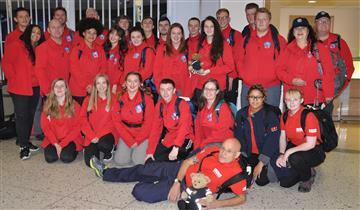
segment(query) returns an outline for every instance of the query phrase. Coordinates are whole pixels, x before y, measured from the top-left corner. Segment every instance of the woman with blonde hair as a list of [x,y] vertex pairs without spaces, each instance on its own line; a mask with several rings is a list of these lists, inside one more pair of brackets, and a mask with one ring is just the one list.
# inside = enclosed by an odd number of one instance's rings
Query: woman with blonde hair
[[59,78],[52,81],[51,90],[47,99],[45,102],[43,112],[41,118],[41,126],[45,136],[41,146],[44,148],[44,153],[46,162],[51,163],[56,161],[60,158],[65,163],[69,163],[76,159],[78,152],[82,150],[82,138],[80,134],[80,119],[79,117],[80,107],[72,98],[67,82],[63,78]]
[[103,158],[106,163],[112,160],[112,154],[114,146],[117,142],[115,140],[115,129],[111,119],[111,114],[112,106],[114,101],[111,92],[110,82],[108,76],[105,74],[97,74],[94,80],[90,96],[85,99],[80,112],[81,120],[81,130],[85,137],[83,145],[85,147],[84,154],[84,159],[87,166],[90,166],[90,160],[92,156],[100,157],[100,152],[105,153]]

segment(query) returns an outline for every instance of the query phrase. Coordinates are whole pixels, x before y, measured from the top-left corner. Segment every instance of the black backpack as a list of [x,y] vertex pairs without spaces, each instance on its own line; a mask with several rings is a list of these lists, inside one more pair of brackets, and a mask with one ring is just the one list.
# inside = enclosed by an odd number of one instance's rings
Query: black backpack
[[[194,121],[196,117],[197,111],[191,101],[186,101],[183,99],[179,97],[178,97],[175,102],[175,112],[177,117],[180,118],[181,112],[180,114],[180,109],[179,107],[182,100],[183,102],[183,100],[189,105],[191,114],[192,116],[192,120]],[[159,109],[160,107],[160,117],[163,118],[163,105],[161,102]]]
[[228,42],[230,46],[234,46],[235,44],[234,33],[235,35],[235,30],[231,28],[228,40]]
[[[228,192],[231,192],[230,186],[245,179],[246,179],[246,187],[248,188],[251,186],[252,182],[252,178],[251,167],[247,164],[245,160],[241,158],[239,158],[238,162],[242,170],[240,173],[236,174],[227,180],[218,188],[217,197],[216,199],[220,199],[219,198],[222,193]],[[202,164],[204,159],[214,155],[215,154],[220,152],[218,151],[213,151],[208,154],[202,159],[201,159],[198,171],[199,173],[201,170]]]
[[[331,116],[325,111],[321,109],[306,108],[302,111],[301,116],[301,127],[305,132],[305,124],[308,113],[313,113],[317,119],[319,123],[320,133],[322,138],[317,140],[321,143],[321,144],[325,152],[329,152],[336,148],[338,144],[338,135],[336,131],[336,129]],[[285,125],[288,116],[288,112],[285,112],[283,116],[283,121]]]
[[[270,28],[272,39],[274,43],[274,53],[273,57],[274,61],[276,59],[276,55],[275,51],[277,51],[279,55],[280,53],[280,44],[278,36],[279,33],[276,27],[271,24],[270,23]],[[246,30],[245,28],[243,31],[243,35],[244,39],[243,47],[245,50],[245,54],[246,52],[246,47],[249,41],[251,34],[250,29]]]

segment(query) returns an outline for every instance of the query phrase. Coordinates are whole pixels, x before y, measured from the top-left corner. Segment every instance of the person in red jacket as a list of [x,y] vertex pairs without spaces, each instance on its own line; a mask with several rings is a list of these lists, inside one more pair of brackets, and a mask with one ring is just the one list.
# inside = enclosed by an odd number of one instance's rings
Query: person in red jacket
[[185,39],[184,38],[184,31],[182,26],[178,23],[173,23],[170,28],[170,34],[167,41],[166,45],[158,47],[154,63],[153,72],[153,78],[155,83],[157,87],[159,87],[160,81],[165,78],[170,79],[174,81],[177,87],[177,94],[182,96],[191,97],[193,92],[190,82],[189,73],[187,69],[188,63]]
[[259,8],[258,4],[254,3],[249,3],[245,6],[245,10],[246,18],[248,23],[249,24],[245,26],[242,31],[242,36],[245,37],[246,35],[256,31],[255,15],[257,11]]
[[39,44],[41,44],[44,40],[44,36],[41,30],[40,26],[31,24],[26,28],[24,32],[20,37],[20,39],[13,40],[7,47],[2,62],[3,71],[8,81],[8,87],[7,89],[12,99],[14,106],[16,128],[17,138],[17,142],[20,146],[20,158],[23,160],[30,158],[30,151],[37,151],[38,147],[34,145],[30,142],[30,138],[36,107],[38,103],[40,89],[38,80],[35,75],[35,50]]
[[120,140],[116,151],[114,160],[118,165],[141,164],[145,163],[146,152],[148,145],[148,141],[153,119],[154,109],[154,104],[152,98],[140,88],[142,81],[140,73],[135,72],[131,72],[127,74],[125,81],[125,89],[115,105],[113,111],[112,117],[114,125],[120,136]]
[[111,112],[115,101],[114,97],[112,97],[110,89],[110,82],[108,76],[103,74],[96,75],[90,96],[87,97],[82,105],[80,113],[81,123],[81,130],[84,135],[84,140],[83,144],[84,148],[84,160],[86,165],[90,167],[89,163],[90,159],[94,156],[100,159],[100,152],[104,153],[103,160],[107,162],[111,161],[113,157],[113,153],[114,145],[118,144],[115,139],[116,133],[114,125],[111,118]]
[[308,113],[305,120],[305,127],[303,131],[301,124],[301,114],[303,110],[302,104],[304,101],[300,91],[296,89],[288,89],[285,94],[285,101],[288,111],[282,115],[287,115],[285,123],[284,120],[284,116],[281,117],[280,124],[281,129],[279,150],[280,154],[276,162],[276,165],[281,168],[291,167],[291,170],[297,171],[291,176],[280,178],[280,185],[284,187],[291,187],[300,181],[298,189],[299,192],[309,192],[314,181],[315,180],[316,172],[314,168],[322,163],[325,159],[325,154],[322,147],[317,139],[321,139],[319,124],[318,120],[312,112]]
[[188,24],[189,36],[186,40],[187,48],[189,52],[195,52],[197,49],[198,42],[200,35],[200,22],[199,18],[195,17],[193,17],[188,20]]
[[5,41],[4,48],[6,51],[7,46],[11,43],[19,39],[19,38],[23,33],[30,22],[30,11],[27,9],[23,7],[19,7],[14,11],[14,15],[15,14],[13,18],[15,23],[17,24],[15,29],[6,36]]
[[156,49],[157,45],[159,40],[158,39],[154,33],[154,23],[153,19],[149,16],[145,17],[144,17],[141,22],[141,26],[144,31],[146,39],[145,40],[145,41],[149,47],[151,47],[154,49]]
[[82,146],[83,140],[80,133],[81,125],[81,121],[79,116],[80,112],[80,106],[72,99],[70,91],[66,81],[64,79],[58,78],[53,81],[51,87],[51,91],[45,102],[43,112],[41,116],[41,124],[45,137],[41,145],[44,150],[44,154],[46,162],[51,163],[55,162],[60,158],[61,161],[65,163],[70,163],[76,159],[78,152],[82,150]]
[[116,24],[125,31],[125,39],[129,47],[130,43],[131,45],[130,34],[130,25],[131,19],[126,15],[122,15],[118,17],[117,17],[115,21],[115,25]]
[[[239,49],[242,46],[243,42],[243,38],[240,32],[234,29],[230,26],[230,22],[231,20],[229,11],[225,8],[220,8],[216,13],[216,17],[219,23],[222,33],[224,39],[228,42],[232,49],[233,56],[235,65],[238,59]],[[236,70],[232,72],[227,79],[228,81],[227,94],[226,96],[229,101],[235,104],[237,103],[239,81],[238,77],[237,68],[234,69]]]
[[131,29],[130,33],[132,45],[130,47],[128,52],[125,57],[124,70],[124,75],[126,75],[130,72],[139,72],[144,80],[151,78],[153,69],[153,63],[155,56],[154,50],[145,43],[145,35],[143,29],[139,27],[135,27]]
[[39,81],[40,87],[40,92],[41,96],[46,96],[50,92],[51,88],[52,81],[57,78],[62,78],[68,81],[70,72],[70,62],[69,58],[71,47],[70,43],[66,42],[62,39],[63,35],[64,29],[61,24],[57,19],[52,19],[49,23],[48,29],[50,37],[43,44],[36,48],[36,64],[35,69],[36,75]]
[[161,16],[158,22],[159,37],[158,44],[159,45],[165,45],[166,43],[167,38],[169,30],[171,23],[169,19],[165,16]]
[[281,85],[279,80],[276,75],[276,70],[275,66],[279,59],[279,57],[286,46],[286,40],[280,35],[278,33],[274,26],[270,26],[271,14],[269,10],[265,8],[259,8],[256,13],[255,17],[256,25],[256,33],[251,33],[249,37],[244,39],[244,43],[242,47],[239,48],[239,53],[237,66],[240,79],[243,81],[241,92],[241,106],[242,108],[248,105],[247,94],[250,86],[257,84],[261,84],[266,90],[267,94],[266,103],[275,106],[279,106],[281,93]]
[[229,44],[224,39],[221,33],[220,25],[214,17],[209,16],[202,21],[201,28],[201,33],[198,44],[197,51],[193,52],[189,51],[189,59],[192,59],[193,54],[197,53],[200,54],[200,60],[203,64],[202,67],[203,71],[198,71],[194,70],[192,66],[189,66],[189,71],[192,73],[191,78],[192,82],[197,89],[195,95],[197,99],[200,94],[202,86],[208,79],[212,78],[216,79],[219,83],[221,90],[225,90],[226,86],[226,75],[230,73],[235,70],[234,62],[231,48]]
[[234,127],[234,118],[230,109],[230,108],[225,101],[224,103],[223,94],[218,83],[215,79],[210,79],[203,85],[202,91],[199,102],[199,109],[195,123],[195,133],[194,150],[198,149],[200,150],[210,146],[216,145],[220,145],[226,139],[234,137],[233,131]]
[[[289,43],[284,51],[281,53],[277,67],[277,76],[284,84],[284,92],[291,88],[297,88],[302,92],[304,99],[304,104],[312,104],[317,105],[320,103],[327,103],[334,97],[334,71],[332,67],[330,53],[321,43],[316,43],[316,40],[314,32],[311,26],[308,22],[306,18],[301,18],[299,17],[294,20],[288,36]],[[319,56],[319,61],[321,64],[323,75],[320,75],[319,71],[317,55]],[[320,82],[322,83],[321,87],[318,86]]]
[[69,84],[74,99],[81,105],[86,95],[90,93],[92,85],[93,80],[98,73],[102,73],[106,71],[106,60],[104,51],[101,46],[95,43],[96,37],[101,33],[102,27],[100,22],[92,18],[87,18],[80,21],[79,32],[83,39],[83,41],[73,48],[70,54],[70,75],[71,73]]
[[[54,19],[58,20],[63,28],[63,32],[62,37],[63,42],[71,45],[73,40],[74,40],[75,32],[67,27],[66,23],[67,21],[67,12],[65,8],[60,6],[58,7],[56,7],[53,12],[53,19]],[[45,38],[48,39],[50,38],[50,33],[48,29],[45,33]]]
[[107,68],[106,72],[110,80],[111,93],[115,94],[118,89],[118,85],[122,85],[121,84],[123,80],[124,66],[125,53],[126,55],[128,48],[127,42],[125,38],[125,31],[116,25],[111,28],[111,29],[107,39],[103,46],[107,60]]
[[189,106],[186,101],[178,98],[175,93],[176,93],[175,83],[169,79],[163,79],[160,83],[160,94],[161,98],[156,105],[149,140],[149,145],[146,152],[146,160],[150,159],[158,161],[175,161],[184,159],[188,155],[192,148],[192,141],[194,138],[193,134],[192,117]]

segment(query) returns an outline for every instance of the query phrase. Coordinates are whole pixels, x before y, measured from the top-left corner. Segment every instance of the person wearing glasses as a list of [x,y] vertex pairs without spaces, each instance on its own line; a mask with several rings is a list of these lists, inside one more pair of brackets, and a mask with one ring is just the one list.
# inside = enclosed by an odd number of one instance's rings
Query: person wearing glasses
[[249,105],[239,110],[236,116],[236,127],[234,132],[236,137],[240,142],[242,146],[241,150],[242,156],[252,168],[253,176],[253,180],[258,186],[263,186],[271,182],[277,182],[277,177],[275,171],[271,163],[274,164],[279,154],[279,146],[280,128],[279,117],[280,111],[276,112],[274,107],[265,103],[266,95],[265,88],[262,86],[257,84],[250,87],[248,93],[248,99]]
[[219,84],[216,79],[208,79],[203,86],[199,102],[199,110],[195,123],[195,133],[194,150],[199,150],[211,146],[216,145],[220,145],[225,139],[230,138],[234,136],[233,131],[234,125],[234,121],[231,110],[227,103],[225,103],[223,97],[223,93],[220,89]]

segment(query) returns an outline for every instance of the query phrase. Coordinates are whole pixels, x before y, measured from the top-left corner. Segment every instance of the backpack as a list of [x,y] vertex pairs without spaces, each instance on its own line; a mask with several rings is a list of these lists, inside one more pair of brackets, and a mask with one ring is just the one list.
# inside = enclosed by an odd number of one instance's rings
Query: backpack
[[[310,112],[314,114],[318,121],[320,130],[321,137],[322,138],[317,140],[321,143],[322,147],[325,152],[329,152],[336,148],[338,144],[338,135],[336,131],[336,129],[331,116],[325,111],[321,109],[306,108],[302,111],[301,116],[301,128],[305,131],[306,118],[308,114]],[[285,125],[288,116],[288,112],[285,112],[283,116],[283,121]]]
[[[227,180],[220,186],[219,186],[216,199],[219,199],[220,195],[225,192],[231,192],[231,189],[229,189],[230,186],[245,179],[246,179],[246,187],[248,188],[251,186],[253,177],[252,178],[251,167],[241,158],[239,158],[238,162],[242,170],[240,173],[236,174]],[[200,172],[202,167],[203,160],[214,155],[215,154],[220,152],[218,151],[215,151],[211,152],[201,159],[199,166],[198,172]]]
[[333,45],[339,49],[340,50],[335,53],[330,50],[330,54],[331,56],[332,62],[334,69],[339,69],[339,73],[335,75],[335,95],[338,95],[343,88],[346,81],[347,80],[349,79],[347,73],[347,68],[344,59],[341,57],[340,52],[341,48],[340,43],[341,39],[340,35],[337,35],[337,39],[333,42],[332,41],[330,45]]
[[145,66],[146,60],[146,52],[148,48],[151,49],[155,54],[155,50],[153,48],[149,47],[144,47],[146,48],[142,49],[141,54],[140,61],[139,65],[143,68]]
[[[191,101],[186,101],[183,99],[179,97],[178,97],[175,102],[175,112],[177,117],[180,118],[180,114],[181,116],[179,105],[180,107],[180,102],[184,100],[189,105],[192,117],[193,122],[194,121],[196,117],[197,112],[195,108],[195,107]],[[163,118],[163,105],[161,102],[159,109],[160,107],[160,117]]]
[[231,28],[230,31],[229,37],[228,38],[228,42],[230,46],[234,46],[235,44],[234,33],[235,35],[235,30]]
[[0,122],[0,139],[4,140],[13,138],[17,136],[16,132],[15,115],[16,114],[11,114],[9,117],[9,119],[4,121]]
[[215,112],[217,120],[217,122],[219,121],[220,113],[220,109],[223,103],[226,103],[231,111],[233,118],[234,120],[236,117],[237,109],[236,105],[230,102],[226,102],[225,100],[220,100],[216,106],[215,108]]
[[[276,50],[280,55],[280,44],[278,36],[279,33],[276,27],[271,24],[270,23],[270,28],[272,39],[274,43],[274,53],[273,58],[275,61],[276,57]],[[250,30],[249,29],[247,30],[244,29],[245,33],[244,39],[243,48],[246,50],[246,47],[249,41],[251,34]],[[246,51],[244,52],[246,53]]]

